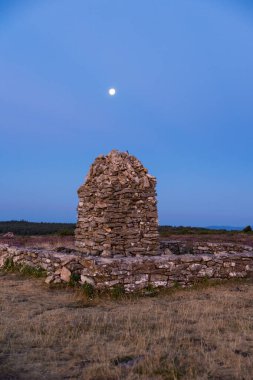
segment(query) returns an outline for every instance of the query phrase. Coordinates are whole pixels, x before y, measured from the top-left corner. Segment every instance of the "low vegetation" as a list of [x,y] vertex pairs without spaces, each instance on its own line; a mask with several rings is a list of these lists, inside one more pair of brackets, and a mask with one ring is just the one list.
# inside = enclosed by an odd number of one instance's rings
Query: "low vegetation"
[[38,223],[30,222],[23,220],[19,221],[4,221],[0,222],[0,234],[11,232],[17,235],[27,236],[28,235],[46,235],[57,234],[61,236],[66,236],[74,234],[75,224],[73,223],[43,223],[45,222]]
[[36,267],[24,264],[20,264],[14,263],[12,259],[8,258],[7,258],[2,269],[3,271],[4,272],[19,273],[25,276],[32,277],[46,277],[47,273],[44,269],[40,267]]
[[246,226],[243,230],[243,232],[248,233],[252,232],[252,229],[250,225]]
[[[75,225],[74,223],[35,223],[22,220],[20,221],[4,221],[0,222],[0,234],[4,234],[10,232],[14,233],[14,235],[20,235],[24,236],[35,235],[50,235],[69,236],[74,235]],[[230,231],[223,229],[211,229],[207,228],[184,226],[159,226],[159,232],[161,237],[166,237],[172,235],[210,235],[225,234],[229,235],[238,233],[243,232],[248,233],[253,231],[250,225],[245,227],[242,231],[235,231],[237,230]]]
[[113,297],[93,298],[92,288],[82,291],[69,287],[62,289],[46,287],[42,280],[33,278],[27,279],[18,273],[2,272],[0,294],[0,353],[1,379],[76,379],[95,380],[138,379],[172,380],[179,379],[227,380],[252,379],[253,367],[253,301],[253,284],[251,280],[233,281],[212,287],[203,284],[192,290],[175,289],[169,293],[156,293],[152,298],[153,288],[148,292],[146,297],[125,297],[118,288]]
[[177,227],[173,226],[160,226],[159,228],[159,232],[161,237],[165,237],[173,235],[196,235],[194,236],[201,235],[225,235],[229,237],[242,232],[252,232],[252,230],[250,226],[245,227],[243,230],[228,230],[224,229],[208,228],[180,226]]

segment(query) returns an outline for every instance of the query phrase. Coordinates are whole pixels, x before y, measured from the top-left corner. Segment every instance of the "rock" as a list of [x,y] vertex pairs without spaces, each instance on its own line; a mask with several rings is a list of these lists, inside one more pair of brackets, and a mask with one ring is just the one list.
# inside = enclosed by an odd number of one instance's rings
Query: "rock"
[[107,250],[103,250],[101,256],[104,257],[111,257],[112,255],[111,251]]
[[61,280],[65,282],[69,282],[71,277],[71,271],[65,267],[62,267],[62,269],[60,275]]
[[151,274],[151,281],[153,286],[156,287],[166,287],[168,280],[168,276],[166,275],[157,274],[153,274],[152,276]]
[[53,282],[55,278],[55,276],[54,275],[50,275],[46,277],[48,278],[45,279],[45,283],[49,284]]
[[60,277],[57,276],[54,280],[53,282],[54,284],[58,284],[62,282],[61,281]]
[[82,284],[87,283],[93,286],[95,285],[95,282],[92,277],[84,276],[86,275],[81,275],[81,282]]
[[3,237],[6,238],[13,238],[14,237],[14,233],[12,232],[8,232],[4,234]]

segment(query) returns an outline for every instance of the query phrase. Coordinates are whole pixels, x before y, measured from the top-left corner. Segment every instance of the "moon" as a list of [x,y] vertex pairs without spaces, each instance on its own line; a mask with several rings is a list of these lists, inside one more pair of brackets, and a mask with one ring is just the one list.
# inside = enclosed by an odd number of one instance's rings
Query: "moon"
[[110,88],[108,91],[108,92],[110,96],[114,96],[116,93],[116,89],[114,88]]

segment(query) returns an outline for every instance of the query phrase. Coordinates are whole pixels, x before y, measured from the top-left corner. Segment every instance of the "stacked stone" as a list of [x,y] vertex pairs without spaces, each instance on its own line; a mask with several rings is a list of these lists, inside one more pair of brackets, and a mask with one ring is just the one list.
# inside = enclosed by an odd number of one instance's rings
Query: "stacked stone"
[[149,255],[159,255],[158,219],[156,193],[156,179],[148,173],[139,160],[129,154],[113,150],[106,156],[99,156],[92,165],[85,182],[78,190],[79,199],[78,210],[78,218],[77,227],[75,232],[76,246],[78,250],[89,255],[114,256],[115,255],[130,256]]
[[72,254],[31,248],[27,248],[4,245],[0,245],[0,269],[13,265],[22,272],[22,268],[30,268],[34,270],[43,270],[47,275],[45,282],[49,284],[66,283],[75,281],[81,285],[87,283],[97,289],[105,289],[120,286],[127,292],[131,292],[136,291],[150,287],[162,287],[169,288],[178,285],[183,287],[190,286],[195,283],[204,278],[217,279],[222,279],[252,277],[253,271],[253,252],[251,246],[250,251],[237,253],[204,254],[192,255],[187,254],[181,255],[171,255],[131,257],[124,258],[118,257],[110,258],[98,256],[88,256],[77,251]]

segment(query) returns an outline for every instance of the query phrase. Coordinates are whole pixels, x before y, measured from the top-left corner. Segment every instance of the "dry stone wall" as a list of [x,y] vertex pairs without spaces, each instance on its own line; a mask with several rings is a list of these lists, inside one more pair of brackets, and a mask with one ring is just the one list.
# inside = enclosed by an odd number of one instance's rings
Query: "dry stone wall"
[[225,253],[213,254],[209,253],[193,255],[189,254],[177,255],[170,254],[157,256],[145,256],[119,257],[107,258],[99,256],[88,256],[85,254],[76,252],[72,254],[34,249],[27,249],[15,247],[11,247],[7,245],[0,245],[0,268],[3,268],[8,260],[12,260],[15,265],[21,265],[36,268],[43,268],[47,274],[46,283],[68,283],[74,275],[80,284],[88,283],[95,288],[100,289],[112,288],[118,285],[123,286],[126,292],[132,292],[144,289],[148,286],[170,288],[176,284],[185,287],[190,286],[202,278],[217,279],[242,278],[253,275],[253,255],[252,246],[248,251],[229,253]]
[[227,242],[222,243],[206,242],[188,242],[172,240],[162,240],[160,243],[160,254],[168,254],[181,255],[188,254],[197,255],[205,253],[212,254],[219,254],[223,253],[225,254],[247,252],[253,252],[253,247],[245,245],[234,243],[225,243]]
[[111,257],[117,255],[127,256],[146,255],[157,255],[159,246],[157,204],[156,197],[156,179],[148,173],[138,159],[128,154],[113,150],[106,156],[99,156],[92,165],[85,182],[78,190],[79,201],[78,208],[78,220],[75,235],[77,249],[88,255]]

